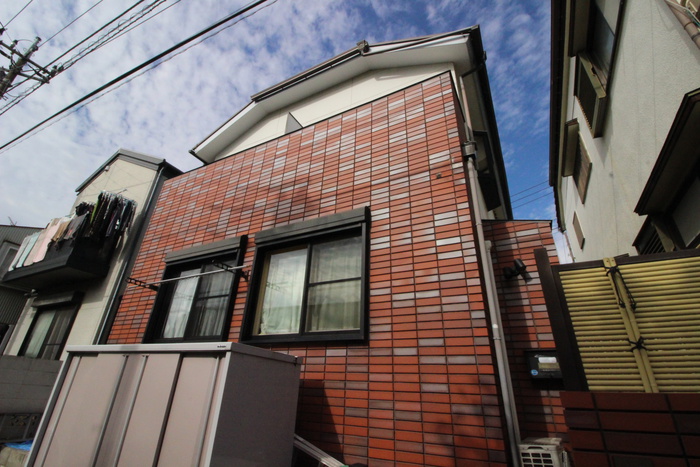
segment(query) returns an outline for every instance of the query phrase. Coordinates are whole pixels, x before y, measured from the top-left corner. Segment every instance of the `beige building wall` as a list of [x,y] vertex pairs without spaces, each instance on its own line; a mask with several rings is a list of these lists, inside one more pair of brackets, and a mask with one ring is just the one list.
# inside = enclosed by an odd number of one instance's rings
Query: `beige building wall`
[[[85,295],[74,320],[66,345],[82,345],[93,344],[100,330],[110,295],[116,286],[120,270],[126,260],[126,252],[131,242],[136,240],[133,232],[137,231],[138,224],[142,221],[144,208],[157,172],[149,168],[117,158],[97,176],[77,196],[75,202],[68,215],[72,214],[75,207],[82,202],[96,202],[101,190],[117,193],[137,203],[137,208],[131,225],[115,251],[110,271],[106,277],[79,289],[84,291]],[[30,299],[25,306],[16,328],[9,342],[5,354],[17,356],[37,312]]]
[[[565,120],[578,119],[582,140],[592,164],[590,180],[585,201],[581,200],[572,177],[563,178],[561,200],[566,230],[574,259],[579,262],[628,253],[634,255],[636,251],[632,244],[646,218],[635,214],[634,209],[660,152],[684,95],[700,86],[700,49],[695,45],[664,1],[627,1],[623,12],[622,25],[617,38],[619,42],[613,72],[603,136],[593,139],[578,102],[573,96],[575,59],[569,59],[568,97]],[[579,246],[573,226],[574,212],[578,217],[586,241],[582,250]]]
[[452,64],[434,64],[421,66],[398,68],[391,70],[382,69],[365,73],[339,85],[269,114],[250,131],[230,144],[216,159],[218,160],[262,143],[279,137],[285,134],[289,113],[303,126],[312,124],[397,91],[429,78],[447,70],[454,71]]

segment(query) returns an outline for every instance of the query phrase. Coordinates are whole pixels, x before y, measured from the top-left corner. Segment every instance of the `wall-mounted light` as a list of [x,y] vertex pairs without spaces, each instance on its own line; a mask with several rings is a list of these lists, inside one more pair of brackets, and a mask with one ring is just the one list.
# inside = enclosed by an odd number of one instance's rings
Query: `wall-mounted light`
[[527,267],[521,259],[515,259],[513,265],[514,263],[513,267],[504,267],[503,271],[505,278],[509,280],[520,275],[524,275],[526,271]]

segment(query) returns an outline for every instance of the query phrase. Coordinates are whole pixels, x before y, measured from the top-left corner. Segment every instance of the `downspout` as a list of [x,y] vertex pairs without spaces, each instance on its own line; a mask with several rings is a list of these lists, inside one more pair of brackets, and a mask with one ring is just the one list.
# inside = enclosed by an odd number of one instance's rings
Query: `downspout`
[[107,343],[109,332],[116,316],[118,305],[118,299],[124,292],[126,285],[126,277],[130,272],[136,259],[135,256],[142,243],[144,231],[146,227],[154,209],[154,200],[163,183],[163,175],[165,168],[165,164],[161,164],[157,172],[146,202],[142,218],[133,241],[127,253],[111,295],[98,332],[93,341],[94,345],[102,345]]
[[[503,333],[503,329],[491,254],[491,242],[485,240],[482,218],[477,189],[477,173],[475,165],[476,153],[476,146],[474,142],[463,144],[463,154],[466,161],[470,193],[470,205],[475,221],[476,233],[486,291],[488,311],[492,328],[492,337],[498,371],[500,376],[499,381],[504,407],[506,425],[513,465],[517,467],[521,465],[519,450],[520,436],[514,394],[507,356],[507,351]],[[468,126],[466,131],[471,135],[470,129]]]

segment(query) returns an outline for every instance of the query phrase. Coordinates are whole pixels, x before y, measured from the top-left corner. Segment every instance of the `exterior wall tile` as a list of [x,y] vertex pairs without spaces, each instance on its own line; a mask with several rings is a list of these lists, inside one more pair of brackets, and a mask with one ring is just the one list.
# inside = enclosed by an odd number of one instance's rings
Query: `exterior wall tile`
[[[366,343],[270,345],[269,349],[303,357],[297,433],[347,463],[359,462],[374,465],[505,465],[502,419],[469,199],[461,158],[459,121],[450,74],[443,74],[378,100],[190,172],[165,183],[131,276],[147,282],[162,279],[167,252],[241,235],[249,235],[244,264],[251,265],[255,249],[255,232],[369,205],[371,211],[369,278],[369,331]],[[110,335],[109,343],[142,343],[156,294],[146,289],[130,289],[123,298]],[[529,329],[522,339],[512,339],[516,352],[533,345],[554,347],[546,318],[535,320],[536,313],[544,311],[537,297],[538,284],[528,284],[519,294],[519,305],[532,315],[527,324],[512,324],[512,330]],[[528,242],[522,253],[509,247],[503,254],[529,255],[536,246],[554,249],[547,225],[529,222],[523,236],[514,235],[516,224],[506,223],[507,228],[490,233]],[[543,397],[546,414],[538,433],[559,433],[561,411],[556,391],[534,391],[532,398]],[[234,301],[229,340],[239,340],[249,284],[241,279]]]

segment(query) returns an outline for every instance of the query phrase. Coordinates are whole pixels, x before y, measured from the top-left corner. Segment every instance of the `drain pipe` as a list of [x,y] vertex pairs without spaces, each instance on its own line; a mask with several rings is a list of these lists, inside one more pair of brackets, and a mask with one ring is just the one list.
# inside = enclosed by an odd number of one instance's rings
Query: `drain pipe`
[[503,331],[501,316],[491,255],[491,242],[485,240],[482,218],[477,189],[478,185],[477,173],[475,165],[476,153],[476,142],[468,142],[463,145],[463,155],[466,160],[470,193],[470,207],[475,220],[477,242],[481,259],[482,272],[484,277],[488,309],[492,330],[492,338],[494,342],[495,357],[500,378],[499,382],[504,405],[505,417],[513,465],[520,466],[521,462],[519,453],[520,435],[512,383]]

